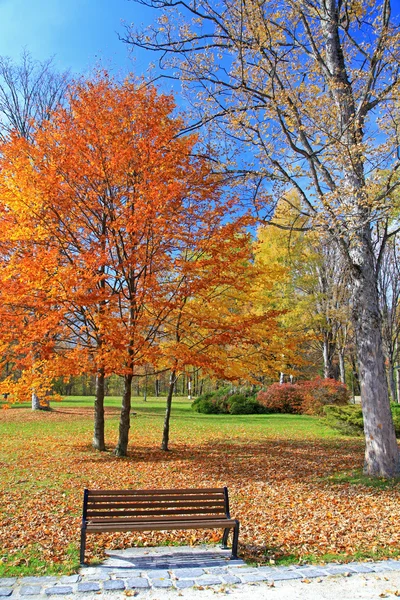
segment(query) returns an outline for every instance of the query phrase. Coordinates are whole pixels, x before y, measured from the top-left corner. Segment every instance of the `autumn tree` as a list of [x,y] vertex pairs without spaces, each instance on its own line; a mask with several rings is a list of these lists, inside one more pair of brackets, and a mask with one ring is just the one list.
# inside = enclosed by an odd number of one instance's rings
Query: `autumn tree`
[[298,226],[294,231],[289,227],[298,216],[299,200],[297,194],[289,193],[276,206],[273,218],[277,227],[269,225],[260,226],[257,232],[256,259],[265,269],[280,268],[283,272],[281,277],[276,279],[271,291],[265,290],[265,300],[269,299],[277,307],[284,308],[285,312],[282,318],[284,326],[303,338],[301,343],[305,354],[309,349],[309,355],[317,355],[317,361],[323,363],[324,378],[338,378],[340,371],[340,378],[345,384],[345,372],[344,361],[350,312],[349,302],[350,298],[347,274],[337,245],[317,231],[308,228],[306,218],[297,219]]
[[[398,22],[392,14],[390,0],[351,1],[347,0],[273,0],[267,3],[235,1],[138,0],[144,4],[164,11],[157,24],[144,33],[128,30],[127,41],[141,47],[161,52],[160,67],[168,70],[168,76],[178,76],[190,90],[197,89],[201,100],[198,125],[214,121],[230,138],[243,142],[252,152],[258,164],[252,166],[259,193],[257,208],[271,193],[261,192],[263,180],[273,180],[275,184],[272,196],[279,197],[285,185],[295,189],[301,197],[301,210],[316,227],[322,228],[340,247],[349,274],[353,297],[352,323],[356,336],[366,443],[365,472],[370,475],[391,477],[399,475],[399,456],[390,410],[385,374],[377,282],[377,270],[372,241],[372,223],[390,208],[390,193],[397,182],[394,176],[399,168],[399,60],[400,42]],[[394,232],[387,230],[385,240]]]
[[231,381],[244,380],[254,382],[263,375],[275,373],[280,365],[282,353],[290,351],[276,321],[280,311],[271,308],[261,311],[254,300],[258,290],[255,281],[266,275],[254,265],[252,258],[252,244],[244,229],[249,223],[246,216],[227,221],[226,205],[225,212],[217,214],[208,207],[198,220],[195,228],[190,227],[189,247],[176,259],[172,276],[180,280],[175,307],[164,321],[160,343],[160,354],[159,365],[170,370],[170,380],[161,448],[168,451],[170,418],[172,401],[177,379],[186,370],[194,367],[201,368],[203,374]]
[[[116,455],[126,456],[129,437],[132,379],[145,366],[156,363],[159,355],[159,341],[169,315],[175,311],[182,298],[181,287],[197,279],[192,271],[178,272],[178,262],[183,250],[199,248],[204,254],[207,246],[202,247],[198,240],[220,240],[219,249],[223,252],[233,239],[233,233],[226,239],[220,236],[228,231],[228,211],[232,202],[225,199],[221,177],[213,173],[207,160],[194,154],[196,136],[178,136],[183,127],[182,119],[173,117],[174,104],[172,97],[158,94],[154,88],[129,81],[119,84],[103,73],[93,81],[81,82],[72,87],[68,105],[54,112],[46,123],[37,128],[29,141],[16,135],[3,146],[1,189],[5,215],[14,220],[15,236],[22,235],[29,274],[43,271],[42,253],[37,257],[32,250],[39,244],[42,252],[51,250],[54,256],[52,285],[43,289],[51,314],[60,316],[51,337],[54,346],[53,375],[74,374],[90,370],[97,374],[94,446],[104,450],[104,381],[107,374],[115,373],[125,378]],[[21,264],[19,260],[7,267],[8,288],[17,280]],[[233,232],[243,231],[241,219],[237,219]],[[220,264],[216,274],[223,281]],[[192,283],[189,291],[193,295],[197,291]]]
[[[65,100],[69,76],[67,72],[59,73],[54,67],[52,59],[42,62],[34,60],[28,51],[24,50],[19,62],[15,63],[8,57],[0,57],[0,138],[5,141],[12,133],[26,138],[30,137],[34,129],[34,122],[36,127],[45,121],[54,109]],[[38,390],[32,389],[32,409],[36,410],[48,406],[38,395]],[[8,244],[6,235],[4,247],[4,260],[7,260]],[[6,361],[6,369],[10,371],[10,365]]]

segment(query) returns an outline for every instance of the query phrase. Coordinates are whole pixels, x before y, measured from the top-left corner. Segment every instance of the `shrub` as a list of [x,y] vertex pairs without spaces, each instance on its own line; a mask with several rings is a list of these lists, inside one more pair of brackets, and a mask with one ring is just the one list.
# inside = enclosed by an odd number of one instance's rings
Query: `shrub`
[[323,379],[318,377],[313,380],[299,382],[295,384],[273,384],[265,391],[259,392],[257,399],[265,408],[268,412],[321,415],[323,407],[328,404],[341,405],[347,405],[349,397],[349,391],[345,385],[332,379]]
[[270,413],[284,413],[299,414],[302,412],[301,408],[303,399],[302,391],[298,384],[279,384],[278,383],[270,385],[266,391],[260,391],[257,396],[257,401]]
[[206,414],[259,414],[265,412],[265,410],[250,392],[250,390],[246,390],[241,393],[232,393],[231,388],[222,388],[213,393],[208,393],[198,397],[192,404],[192,409],[198,412]]
[[229,414],[259,414],[265,412],[264,407],[256,400],[254,396],[246,396],[243,394],[233,394],[229,399]]
[[[330,406],[328,405],[323,408],[323,412],[325,415],[327,424],[339,430],[343,433],[350,435],[362,435],[363,431],[363,418],[361,406],[357,405],[339,406]],[[396,436],[400,438],[400,410],[398,406],[392,404],[391,407]]]
[[343,433],[350,435],[361,435],[363,432],[363,421],[362,410],[359,405],[335,406],[327,405],[323,407],[323,412],[327,424]]
[[324,406],[329,405],[343,406],[347,405],[350,397],[349,391],[346,385],[333,379],[323,379],[318,377],[313,380],[305,381],[298,383],[301,387],[303,396],[302,407],[303,414],[322,415]]

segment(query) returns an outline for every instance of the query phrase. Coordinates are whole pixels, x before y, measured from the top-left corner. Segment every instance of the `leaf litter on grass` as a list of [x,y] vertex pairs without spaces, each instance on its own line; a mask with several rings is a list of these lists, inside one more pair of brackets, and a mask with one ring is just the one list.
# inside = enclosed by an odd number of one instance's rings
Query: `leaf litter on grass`
[[[240,554],[258,564],[292,556],[294,561],[312,557],[317,560],[327,555],[344,559],[356,556],[392,556],[399,547],[400,488],[396,486],[384,489],[329,480],[332,474],[353,469],[363,463],[363,447],[360,440],[332,437],[303,439],[292,427],[285,435],[260,427],[254,430],[243,425],[227,439],[226,431],[211,427],[195,426],[195,421],[175,426],[170,453],[158,449],[161,424],[158,418],[138,420],[132,430],[129,456],[121,460],[111,452],[99,453],[90,447],[92,424],[89,417],[78,409],[58,410],[43,418],[23,409],[0,411],[0,426],[9,426],[2,438],[0,461],[4,465],[1,476],[0,545],[4,573],[13,572],[13,556],[16,568],[38,550],[49,569],[64,565],[71,569],[71,551],[77,564],[83,488],[171,488],[229,486],[232,516],[241,520]],[[171,543],[193,544],[218,541],[221,531],[190,531],[100,534],[87,537],[87,558],[101,560],[105,550],[132,546]],[[110,424],[109,439],[115,442],[117,419]]]

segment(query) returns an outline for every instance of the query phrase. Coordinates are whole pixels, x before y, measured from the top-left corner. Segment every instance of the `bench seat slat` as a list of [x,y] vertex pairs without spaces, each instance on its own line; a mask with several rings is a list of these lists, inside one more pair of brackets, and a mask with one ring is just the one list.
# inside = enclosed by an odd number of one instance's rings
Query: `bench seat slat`
[[171,495],[179,495],[177,496],[185,495],[215,493],[221,494],[222,492],[221,488],[186,488],[182,489],[155,489],[133,490],[128,489],[118,490],[88,490],[88,496],[105,495],[109,496],[112,495],[157,495],[157,496],[166,494]]
[[219,501],[213,502],[201,502],[197,501],[193,502],[189,501],[190,502],[172,502],[168,503],[156,502],[152,503],[148,502],[142,504],[134,502],[116,503],[100,503],[98,504],[88,503],[88,511],[99,510],[103,510],[124,508],[128,508],[146,510],[153,507],[162,510],[192,508],[196,508],[223,509],[225,505],[224,502]]
[[216,520],[215,520],[177,521],[170,522],[166,521],[159,521],[143,523],[140,523],[135,520],[127,523],[116,523],[112,521],[99,524],[92,524],[88,523],[87,528],[87,532],[118,531],[138,531],[192,529],[213,528],[223,528],[235,526],[236,522],[237,521],[225,519]]
[[179,496],[167,495],[163,496],[159,495],[154,496],[150,495],[143,496],[129,495],[109,495],[89,497],[88,500],[88,506],[94,504],[109,502],[122,502],[124,503],[129,502],[144,503],[149,502],[153,503],[156,502],[173,502],[177,503],[188,502],[224,502],[224,498],[223,494],[213,494],[209,495],[203,494],[205,495],[183,495]]
[[[164,521],[166,522],[194,520],[197,521],[202,520],[206,521],[215,520],[226,519],[226,515],[204,515],[196,514],[194,515],[187,515],[183,518],[180,516],[163,516],[141,517],[135,517],[134,522],[157,522]],[[102,517],[93,517],[88,519],[88,523],[92,524],[96,523],[113,522],[132,522],[132,520],[129,516],[115,517],[109,519],[107,515]]]
[[93,518],[106,516],[113,517],[129,516],[134,517],[149,517],[158,515],[167,517],[170,515],[191,515],[200,514],[217,515],[220,517],[226,517],[225,513],[222,509],[218,510],[202,509],[197,507],[190,509],[162,510],[154,509],[150,509],[146,511],[130,510],[121,509],[120,511],[87,511],[87,519],[89,520]]

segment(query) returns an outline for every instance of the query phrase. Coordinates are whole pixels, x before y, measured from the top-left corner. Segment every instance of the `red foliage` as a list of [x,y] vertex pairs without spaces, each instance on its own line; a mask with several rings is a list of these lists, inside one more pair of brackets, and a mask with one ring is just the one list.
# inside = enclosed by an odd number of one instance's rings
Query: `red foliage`
[[302,407],[302,413],[309,414],[318,415],[322,413],[323,406],[328,405],[347,405],[349,398],[349,391],[346,385],[333,379],[323,379],[318,377],[313,380],[300,382],[303,396]]
[[288,413],[301,414],[303,397],[301,387],[297,384],[281,384],[277,383],[272,385],[265,391],[260,391],[257,396],[257,400],[272,413]]
[[299,382],[295,384],[273,384],[265,391],[260,391],[256,399],[271,412],[280,413],[309,414],[317,415],[322,413],[322,407],[328,404],[343,405],[347,404],[349,397],[349,391],[345,385],[333,379],[323,379],[318,377],[313,380]]

